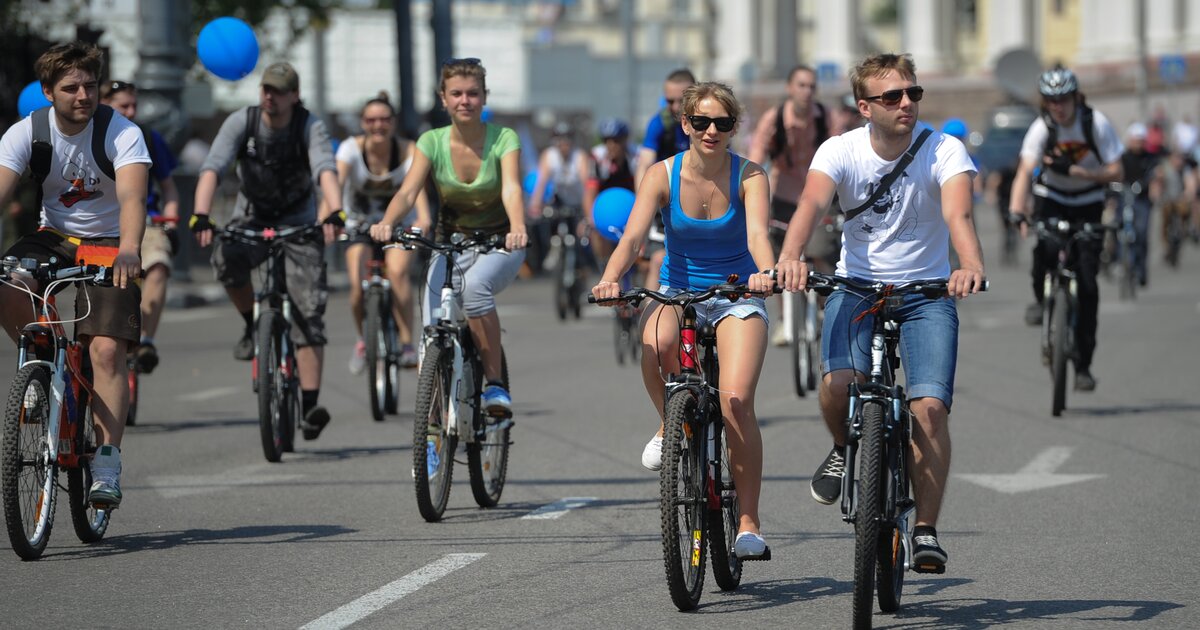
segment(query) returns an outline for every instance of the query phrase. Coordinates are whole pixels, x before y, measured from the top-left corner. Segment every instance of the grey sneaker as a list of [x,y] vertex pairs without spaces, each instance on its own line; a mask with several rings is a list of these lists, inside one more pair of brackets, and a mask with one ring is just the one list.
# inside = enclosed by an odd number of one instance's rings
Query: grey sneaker
[[1075,376],[1074,389],[1083,392],[1093,392],[1096,388],[1096,379],[1086,370],[1076,372]]
[[812,496],[818,502],[825,505],[833,504],[839,497],[845,472],[845,461],[841,449],[835,446],[814,474],[810,486]]
[[254,355],[254,342],[251,336],[247,332],[236,344],[233,353],[235,360],[250,361]]
[[120,505],[122,498],[120,487],[121,461],[119,449],[112,445],[103,445],[97,451],[91,463],[91,473],[93,482],[90,488],[88,502],[106,509],[114,509]]

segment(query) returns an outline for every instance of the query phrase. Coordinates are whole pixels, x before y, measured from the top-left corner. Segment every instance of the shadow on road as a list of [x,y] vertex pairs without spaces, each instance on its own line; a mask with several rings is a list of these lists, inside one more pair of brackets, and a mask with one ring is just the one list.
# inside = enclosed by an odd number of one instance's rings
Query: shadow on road
[[1141,414],[1158,414],[1181,413],[1195,414],[1200,411],[1200,404],[1186,401],[1159,401],[1140,405],[1089,407],[1077,407],[1073,406],[1067,410],[1067,415],[1095,416],[1100,417]]
[[853,590],[853,583],[846,581],[840,581],[824,577],[805,577],[795,579],[756,581],[744,581],[736,591],[714,593],[714,597],[703,600],[696,612],[714,614],[734,613],[785,605],[835,596],[849,598]]
[[1182,607],[1182,604],[1160,601],[1115,600],[1037,600],[1009,601],[997,599],[956,599],[903,604],[891,623],[880,623],[888,618],[877,616],[875,627],[912,629],[925,628],[937,628],[941,630],[977,630],[1010,624],[1017,625],[1036,620],[1046,621],[1065,620],[1085,621],[1089,624],[1100,624],[1106,622],[1138,622],[1150,620],[1167,611]]
[[306,542],[354,533],[358,530],[335,525],[277,525],[245,526],[226,529],[207,529],[199,528],[177,531],[140,533],[114,536],[79,550],[48,556],[45,560],[65,560],[88,559],[126,553],[161,550],[193,545],[230,544],[250,545]]
[[177,422],[149,422],[141,421],[134,427],[130,428],[131,433],[135,432],[139,434],[167,434],[195,430],[218,429],[236,427],[255,426],[259,425],[258,418],[215,418],[210,420],[189,420]]

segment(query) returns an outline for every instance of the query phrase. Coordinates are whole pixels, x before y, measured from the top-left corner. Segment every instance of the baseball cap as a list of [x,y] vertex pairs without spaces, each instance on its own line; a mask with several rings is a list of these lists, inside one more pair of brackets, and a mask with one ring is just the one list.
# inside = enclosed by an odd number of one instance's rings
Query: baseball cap
[[1126,131],[1126,137],[1130,139],[1146,139],[1148,131],[1146,125],[1140,122],[1135,122],[1130,124]]
[[276,62],[266,68],[261,81],[261,85],[272,87],[282,91],[286,91],[295,92],[299,90],[299,78],[294,68],[288,62]]

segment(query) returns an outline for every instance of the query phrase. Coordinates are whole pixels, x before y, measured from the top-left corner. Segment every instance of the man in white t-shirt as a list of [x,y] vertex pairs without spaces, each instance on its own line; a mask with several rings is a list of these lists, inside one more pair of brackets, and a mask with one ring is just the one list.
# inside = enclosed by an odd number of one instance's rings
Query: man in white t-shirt
[[[936,526],[949,468],[951,448],[948,427],[956,366],[958,321],[954,299],[981,291],[984,280],[982,252],[972,221],[972,181],[977,171],[960,140],[931,130],[912,161],[870,207],[845,221],[837,275],[891,283],[948,278],[949,297],[907,296],[899,311],[902,356],[913,418],[914,463],[912,477],[916,507],[913,559],[920,566],[943,566],[948,556],[937,541]],[[831,138],[817,148],[798,207],[790,223],[776,270],[786,290],[804,290],[809,273],[803,252],[819,219],[828,211],[836,192],[843,213],[865,204],[914,143],[914,131],[923,132],[928,127],[918,122],[918,103],[923,96],[910,56],[883,54],[865,58],[852,72],[851,81],[859,110],[869,125]],[[864,382],[870,359],[871,318],[857,319],[868,306],[844,291],[835,291],[826,301],[822,353],[823,376],[819,396],[823,416],[835,445],[812,479],[811,494],[819,503],[832,504],[839,497],[844,470],[845,423],[849,413],[848,386],[854,381]],[[948,246],[953,243],[961,268],[951,271]]]
[[[75,42],[53,46],[36,61],[35,70],[51,108],[34,113],[9,128],[0,141],[0,208],[10,197],[25,168],[38,172],[34,143],[38,116],[48,124],[49,168],[42,173],[40,230],[17,241],[4,255],[48,261],[53,255],[66,266],[74,263],[78,251],[88,248],[88,263],[113,266],[114,287],[87,287],[77,292],[76,313],[86,312],[90,300],[90,315],[77,324],[76,333],[88,345],[93,371],[93,387],[100,404],[93,405],[98,448],[91,465],[90,503],[112,507],[120,505],[120,446],[129,400],[126,354],[140,339],[140,292],[135,282],[141,272],[140,249],[146,218],[146,194],[150,156],[139,127],[110,109],[98,112],[98,80],[102,65],[102,52],[91,44]],[[32,320],[28,296],[10,287],[0,287],[0,318],[8,335],[16,340],[21,327]],[[106,127],[103,138],[98,137],[98,130]]]

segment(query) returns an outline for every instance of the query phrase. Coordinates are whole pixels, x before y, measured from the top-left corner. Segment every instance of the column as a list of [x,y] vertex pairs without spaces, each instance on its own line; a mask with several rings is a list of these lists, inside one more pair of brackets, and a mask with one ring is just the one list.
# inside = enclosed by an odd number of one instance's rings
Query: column
[[862,57],[862,39],[859,23],[859,0],[844,0],[837,2],[821,3],[813,15],[815,43],[812,62],[819,69],[824,64],[836,65],[835,72],[837,80],[844,81],[849,71]]
[[1180,12],[1182,6],[1179,0],[1145,0],[1146,14],[1146,38],[1149,55],[1176,54],[1182,52]]
[[901,7],[902,48],[912,55],[918,71],[922,75],[951,73],[958,65],[956,47],[953,41],[954,23],[956,19],[955,4],[952,0],[903,0]]
[[999,57],[1010,50],[1018,48],[1034,49],[1033,36],[1033,12],[1030,0],[985,0],[982,6],[984,13],[983,25],[986,29],[986,64],[991,67]]
[[753,18],[755,12],[743,2],[718,2],[716,6],[716,17],[714,21],[715,41],[720,42],[716,49],[718,55],[715,60],[712,79],[730,82],[739,80],[744,72],[743,67],[747,64],[756,64],[752,43],[758,39]]
[[1200,0],[1186,0],[1184,7],[1184,34],[1183,36],[1184,48],[1186,52],[1195,52],[1200,51]]
[[1078,61],[1084,64],[1111,61],[1123,61],[1133,59],[1137,56],[1137,2],[1128,0],[1081,0],[1079,25],[1080,31]]

